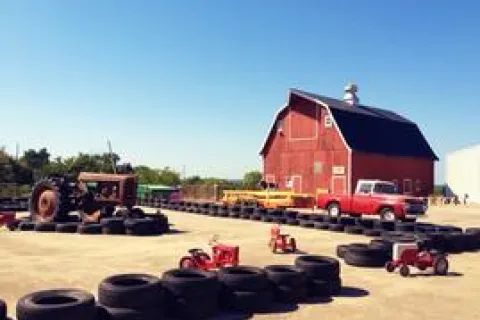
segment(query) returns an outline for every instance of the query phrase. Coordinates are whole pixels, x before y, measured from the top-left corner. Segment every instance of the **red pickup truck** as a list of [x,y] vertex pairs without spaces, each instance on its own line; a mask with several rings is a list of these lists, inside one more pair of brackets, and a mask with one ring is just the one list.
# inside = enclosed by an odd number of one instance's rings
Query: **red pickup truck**
[[351,195],[322,194],[317,196],[317,207],[327,210],[329,216],[339,216],[342,214],[347,214],[351,216],[372,215],[379,215],[382,220],[397,220],[412,216],[424,215],[427,209],[427,205],[423,198],[416,197],[399,194],[394,183],[386,181],[376,180],[358,180],[355,194]]

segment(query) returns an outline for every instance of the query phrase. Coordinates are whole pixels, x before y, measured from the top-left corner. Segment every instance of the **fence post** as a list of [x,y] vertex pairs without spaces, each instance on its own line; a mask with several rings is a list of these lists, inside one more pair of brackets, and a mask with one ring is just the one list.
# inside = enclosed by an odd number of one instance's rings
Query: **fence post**
[[213,187],[215,188],[213,188],[214,194],[214,201],[218,201],[218,185],[215,183]]

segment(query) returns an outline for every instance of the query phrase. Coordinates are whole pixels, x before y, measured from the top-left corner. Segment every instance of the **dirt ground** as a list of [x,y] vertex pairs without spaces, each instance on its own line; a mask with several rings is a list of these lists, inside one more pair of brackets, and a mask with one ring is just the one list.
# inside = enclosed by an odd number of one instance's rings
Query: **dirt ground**
[[[295,255],[272,254],[267,247],[270,224],[261,222],[204,216],[164,210],[177,233],[147,238],[123,236],[60,234],[43,234],[32,232],[11,232],[5,229],[0,230],[0,297],[7,301],[10,315],[14,316],[16,300],[25,294],[37,290],[65,287],[74,287],[87,290],[96,294],[98,284],[103,278],[113,274],[137,272],[161,275],[163,271],[176,267],[180,257],[191,247],[202,247],[208,250],[207,240],[213,234],[218,234],[224,242],[240,245],[241,264],[263,267],[270,264],[293,264]],[[480,307],[476,293],[480,292],[480,252],[450,255],[451,276],[437,277],[419,274],[410,278],[401,278],[398,272],[390,275],[382,269],[363,269],[342,264],[341,275],[346,293],[327,303],[310,303],[299,305],[298,310],[285,310],[267,314],[255,314],[254,319],[423,319],[480,319]],[[368,237],[286,226],[284,230],[296,238],[300,249],[307,253],[334,256],[336,245],[353,242],[367,242]],[[480,208],[431,208],[425,220],[456,225],[464,227],[480,226]],[[218,318],[232,319],[231,315]]]

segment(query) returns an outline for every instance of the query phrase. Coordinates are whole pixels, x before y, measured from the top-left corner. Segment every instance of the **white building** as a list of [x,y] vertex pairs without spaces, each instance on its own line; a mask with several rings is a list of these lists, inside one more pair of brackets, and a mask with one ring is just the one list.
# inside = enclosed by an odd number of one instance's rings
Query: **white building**
[[467,203],[480,203],[480,144],[478,145],[463,149],[447,154],[446,159],[446,181],[448,193],[449,196],[457,195],[462,203],[466,193],[468,197]]

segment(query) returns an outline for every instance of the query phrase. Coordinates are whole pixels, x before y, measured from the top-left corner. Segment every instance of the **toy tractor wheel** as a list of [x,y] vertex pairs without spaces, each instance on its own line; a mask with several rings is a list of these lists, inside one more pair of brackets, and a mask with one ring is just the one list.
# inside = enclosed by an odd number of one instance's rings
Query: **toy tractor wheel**
[[179,268],[186,269],[192,268],[196,268],[197,266],[194,260],[190,257],[184,257],[180,260],[179,264]]
[[390,273],[394,272],[395,270],[395,265],[392,263],[394,262],[388,261],[385,266],[386,271]]
[[277,242],[274,240],[272,240],[271,247],[272,252],[275,253],[277,252]]
[[290,251],[292,252],[296,252],[297,250],[296,240],[294,238],[290,238],[289,243]]
[[448,266],[449,268],[448,260],[443,256],[438,256],[435,260],[433,265],[435,274],[440,275],[446,275],[448,272]]
[[410,273],[410,270],[408,266],[404,264],[400,267],[399,273],[400,272],[401,277],[408,277]]

